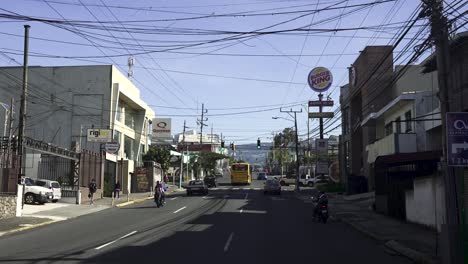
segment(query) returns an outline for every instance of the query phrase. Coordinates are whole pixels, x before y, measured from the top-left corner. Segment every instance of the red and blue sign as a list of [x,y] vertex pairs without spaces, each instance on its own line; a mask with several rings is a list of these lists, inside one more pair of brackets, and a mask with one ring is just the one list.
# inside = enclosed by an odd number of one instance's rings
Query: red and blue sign
[[450,112],[446,114],[447,141],[447,158],[448,166],[468,167],[468,112]]
[[324,67],[316,67],[309,73],[308,78],[308,82],[310,87],[313,91],[321,93],[324,92],[330,88],[333,81],[333,77],[331,71]]

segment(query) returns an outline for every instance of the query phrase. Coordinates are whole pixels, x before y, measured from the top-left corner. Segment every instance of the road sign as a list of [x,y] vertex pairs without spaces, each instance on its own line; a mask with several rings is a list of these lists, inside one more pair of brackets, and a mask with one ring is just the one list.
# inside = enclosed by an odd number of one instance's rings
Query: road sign
[[105,151],[111,153],[115,153],[119,150],[120,146],[121,145],[117,142],[109,142],[105,144]]
[[88,129],[87,132],[87,141],[90,142],[99,142],[104,143],[113,141],[112,140],[112,130],[110,129]]
[[464,112],[450,112],[446,114],[447,140],[447,156],[448,166],[468,167],[468,113]]
[[310,87],[313,91],[321,93],[324,92],[329,89],[333,81],[333,77],[331,71],[324,67],[317,67],[313,69],[312,70],[308,76],[308,82]]
[[328,162],[324,161],[317,161],[316,164],[316,174],[328,174],[329,170],[328,166]]
[[328,155],[328,139],[316,139],[315,141],[315,145],[317,153],[317,154],[322,155]]
[[315,112],[311,113],[308,113],[309,118],[333,118],[334,116],[334,112]]
[[330,107],[334,105],[334,101],[330,100],[326,100],[328,101],[309,101],[308,105],[310,106],[308,107],[317,107],[322,106],[322,107],[326,106],[330,106]]

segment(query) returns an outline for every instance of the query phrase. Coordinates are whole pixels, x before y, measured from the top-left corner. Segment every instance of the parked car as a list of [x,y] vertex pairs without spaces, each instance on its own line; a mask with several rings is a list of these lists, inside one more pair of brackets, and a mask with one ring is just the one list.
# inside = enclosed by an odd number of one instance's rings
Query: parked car
[[59,200],[61,199],[61,187],[59,183],[60,182],[49,180],[39,179],[35,181],[36,185],[41,186],[47,188],[52,191],[53,195],[52,202],[55,203]]
[[212,175],[204,177],[204,182],[207,186],[208,188],[212,187],[216,187],[217,186],[216,177],[217,176]]
[[267,180],[267,174],[264,172],[259,172],[257,178],[257,180]]
[[189,182],[190,183],[186,186],[187,192],[187,196],[189,196],[195,193],[200,193],[206,195],[208,194],[208,188],[204,182],[200,180],[193,180]]
[[43,204],[53,199],[53,193],[50,189],[40,186],[36,185],[36,183],[33,179],[29,178],[25,178],[25,189],[24,202],[28,204],[34,204],[36,203]]
[[267,179],[264,186],[264,193],[266,194],[270,193],[274,193],[280,195],[281,193],[281,186],[279,181],[275,179]]
[[281,177],[279,180],[279,184],[280,182],[281,186],[285,186],[293,184],[296,184],[296,179],[295,175],[292,174],[285,177]]

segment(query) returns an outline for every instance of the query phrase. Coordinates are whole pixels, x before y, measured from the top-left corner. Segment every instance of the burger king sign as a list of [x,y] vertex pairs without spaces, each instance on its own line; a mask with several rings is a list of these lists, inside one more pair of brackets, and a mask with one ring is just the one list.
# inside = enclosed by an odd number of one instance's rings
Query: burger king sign
[[316,67],[309,73],[308,77],[308,81],[309,85],[313,91],[321,93],[322,92],[324,92],[329,89],[333,81],[333,77],[332,74],[327,68],[323,67]]

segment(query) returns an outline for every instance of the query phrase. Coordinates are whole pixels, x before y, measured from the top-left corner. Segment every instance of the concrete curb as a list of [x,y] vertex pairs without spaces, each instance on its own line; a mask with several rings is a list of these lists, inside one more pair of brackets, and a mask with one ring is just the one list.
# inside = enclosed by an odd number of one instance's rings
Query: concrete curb
[[384,243],[384,246],[402,255],[416,263],[421,264],[439,264],[440,262],[429,255],[425,254],[413,249],[403,245],[395,240],[389,240],[386,238],[375,234],[370,231],[366,230],[357,224],[342,217],[335,215],[335,218],[340,221],[347,224],[359,232],[374,240]]
[[30,229],[36,228],[42,226],[48,225],[54,223],[62,221],[65,221],[63,220],[52,220],[50,221],[45,222],[37,224],[36,224],[29,226],[22,227],[3,232],[0,232],[0,237],[6,235],[23,231]]
[[335,213],[334,218],[352,227],[359,232],[374,240],[378,241],[383,242],[387,241],[387,239],[383,237],[377,235],[373,233],[350,221],[342,217],[338,216]]
[[117,207],[122,207],[137,203],[143,202],[147,200],[154,198],[152,197],[144,197],[146,198],[142,198],[127,202],[125,202],[120,204],[114,205]]
[[430,256],[428,255],[412,249],[401,244],[396,241],[392,240],[388,241],[384,244],[387,248],[388,248],[410,259],[416,263],[423,264],[437,264],[441,262],[439,261],[434,259]]
[[[115,205],[117,207],[124,207],[129,205],[143,202],[148,200],[153,199],[152,195],[151,197],[146,197],[123,203]],[[174,191],[167,192],[167,194],[171,194],[176,192],[180,192],[182,190],[176,189],[178,190],[172,190]]]

